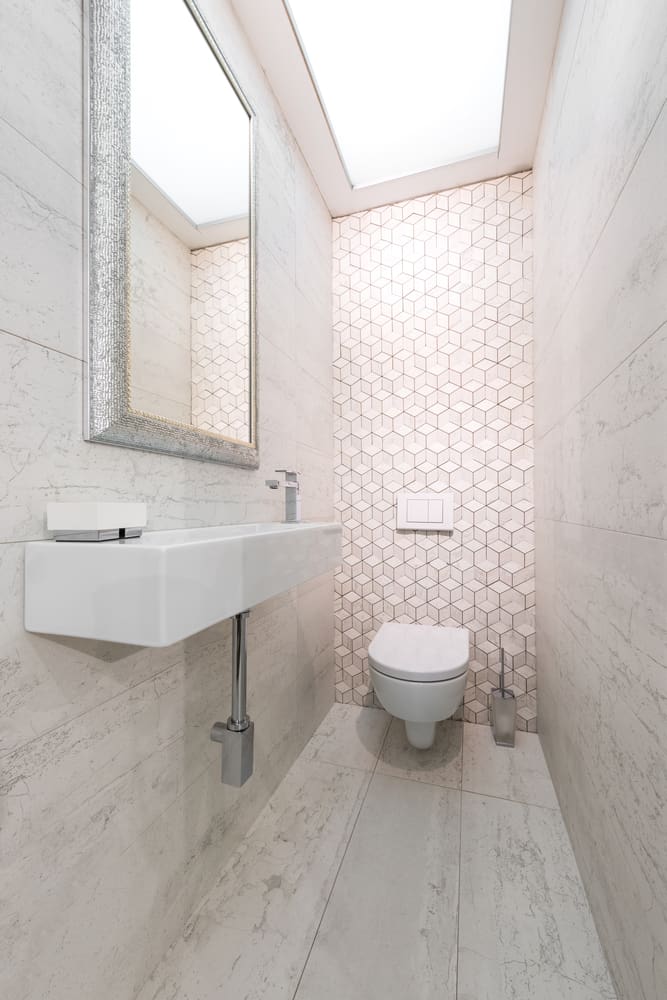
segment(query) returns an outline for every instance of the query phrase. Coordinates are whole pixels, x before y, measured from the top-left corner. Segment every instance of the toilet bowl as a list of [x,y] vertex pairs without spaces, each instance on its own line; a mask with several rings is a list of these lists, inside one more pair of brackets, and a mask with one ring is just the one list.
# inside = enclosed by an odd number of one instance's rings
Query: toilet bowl
[[437,722],[451,717],[463,701],[469,657],[469,635],[467,629],[413,624],[384,623],[369,646],[368,655],[370,673],[375,691],[384,708],[392,715],[405,721],[407,739],[412,746],[421,749],[428,749],[434,741]]

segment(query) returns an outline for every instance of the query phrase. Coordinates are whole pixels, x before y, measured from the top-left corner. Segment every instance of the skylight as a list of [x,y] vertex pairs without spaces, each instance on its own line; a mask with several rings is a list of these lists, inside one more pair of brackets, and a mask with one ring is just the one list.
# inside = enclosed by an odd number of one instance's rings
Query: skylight
[[497,150],[500,133],[511,0],[285,0],[352,185],[361,187],[431,169]]
[[249,202],[249,117],[202,34],[182,0],[131,0],[131,156],[136,165],[196,226],[247,215]]

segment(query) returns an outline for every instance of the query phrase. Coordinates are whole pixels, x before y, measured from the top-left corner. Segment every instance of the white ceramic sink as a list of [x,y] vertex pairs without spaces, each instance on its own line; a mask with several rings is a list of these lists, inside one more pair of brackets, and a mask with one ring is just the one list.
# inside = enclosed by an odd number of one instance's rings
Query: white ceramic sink
[[27,543],[25,559],[25,626],[28,631],[88,638],[149,646],[167,646],[334,568],[341,560],[341,526],[333,523],[259,524],[147,532],[141,538],[97,543],[43,541]]

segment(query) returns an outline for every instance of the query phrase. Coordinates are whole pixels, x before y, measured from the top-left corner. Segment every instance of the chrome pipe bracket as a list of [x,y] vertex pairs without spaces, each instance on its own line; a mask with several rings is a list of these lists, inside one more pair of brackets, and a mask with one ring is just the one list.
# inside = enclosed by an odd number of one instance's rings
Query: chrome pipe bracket
[[227,730],[234,732],[243,732],[250,726],[250,719],[247,714],[241,719],[235,720],[229,715],[226,725]]

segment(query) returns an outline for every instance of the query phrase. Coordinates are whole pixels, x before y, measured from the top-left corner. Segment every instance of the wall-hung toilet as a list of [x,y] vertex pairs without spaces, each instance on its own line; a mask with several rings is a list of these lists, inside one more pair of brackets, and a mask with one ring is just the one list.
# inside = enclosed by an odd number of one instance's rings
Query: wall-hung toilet
[[414,624],[384,623],[370,644],[368,652],[370,673],[375,691],[384,708],[392,715],[405,721],[407,740],[413,746],[420,749],[428,749],[434,741],[437,722],[451,717],[463,701],[469,657],[469,636],[468,629]]

